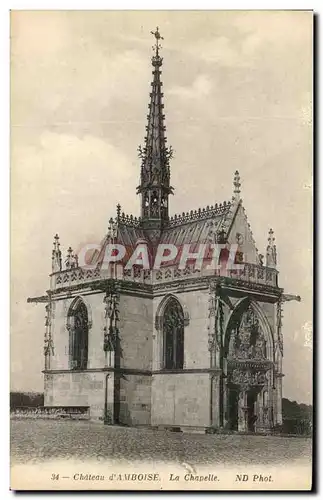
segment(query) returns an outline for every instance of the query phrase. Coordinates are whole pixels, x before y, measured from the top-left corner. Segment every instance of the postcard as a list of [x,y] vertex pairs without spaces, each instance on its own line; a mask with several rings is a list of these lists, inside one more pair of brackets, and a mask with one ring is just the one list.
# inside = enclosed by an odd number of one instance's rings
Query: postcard
[[10,406],[11,442],[11,490],[310,490],[312,486],[312,159],[313,11],[26,11],[11,11],[11,383]]

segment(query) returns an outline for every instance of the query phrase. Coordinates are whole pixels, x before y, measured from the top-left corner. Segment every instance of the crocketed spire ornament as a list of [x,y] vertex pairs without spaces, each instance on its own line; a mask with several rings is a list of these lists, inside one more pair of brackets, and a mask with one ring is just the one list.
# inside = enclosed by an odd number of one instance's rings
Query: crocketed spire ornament
[[71,247],[69,247],[67,251],[67,256],[65,262],[66,269],[71,269],[73,256],[73,251]]
[[59,238],[58,234],[54,235],[54,240],[52,254],[52,272],[57,272],[62,270],[62,262]]
[[118,229],[117,222],[112,218],[110,218],[109,222],[108,233],[107,235],[110,242],[114,242],[115,238],[117,238],[117,227]]
[[277,254],[275,242],[274,232],[272,228],[269,230],[268,237],[268,243],[266,251],[266,266],[269,267],[276,268],[277,262]]
[[71,247],[69,247],[67,251],[67,256],[65,260],[65,265],[67,270],[72,269],[74,269],[78,267],[78,256],[75,254],[73,254],[73,251]]
[[240,179],[240,175],[238,171],[238,170],[235,171],[234,180],[234,193],[233,200],[238,201],[240,200],[240,195],[241,191],[240,190],[241,184]]
[[162,86],[161,77],[161,68],[163,60],[160,56],[160,40],[163,39],[157,26],[156,30],[151,32],[155,38],[156,42],[153,47],[154,53],[151,60],[153,68],[153,80],[151,84],[152,90],[150,94],[149,113],[147,116],[148,121],[144,146],[139,146],[138,151],[139,158],[141,159],[141,169],[140,184],[137,189],[137,193],[141,195],[141,217],[145,220],[158,222],[162,226],[162,222],[168,220],[168,196],[174,191],[170,184],[170,167],[169,162],[173,155],[173,151],[171,147],[167,147],[166,128],[164,122],[165,116],[163,112],[164,106],[162,102],[163,94],[161,90]]

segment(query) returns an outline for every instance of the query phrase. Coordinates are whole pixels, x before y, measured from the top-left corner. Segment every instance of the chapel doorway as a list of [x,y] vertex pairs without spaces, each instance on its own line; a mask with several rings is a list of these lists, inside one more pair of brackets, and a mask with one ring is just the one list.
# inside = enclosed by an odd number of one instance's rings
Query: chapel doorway
[[255,391],[256,390],[249,390],[247,394],[247,406],[248,412],[247,410],[248,431],[251,432],[255,432],[255,429],[257,417],[255,406],[256,408],[256,401],[257,395]]
[[228,413],[229,429],[232,430],[238,430],[238,410],[239,392],[237,389],[231,388],[230,390],[229,388],[228,409]]

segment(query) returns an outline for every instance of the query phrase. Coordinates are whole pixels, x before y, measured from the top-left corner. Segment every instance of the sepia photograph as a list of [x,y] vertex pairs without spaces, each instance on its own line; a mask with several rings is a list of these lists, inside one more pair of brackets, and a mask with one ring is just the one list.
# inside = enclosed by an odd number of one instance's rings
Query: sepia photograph
[[11,306],[10,335],[10,488],[17,491],[33,490],[308,491],[312,489],[313,375],[312,323],[313,319],[313,10],[114,11],[110,10],[12,10],[10,16]]

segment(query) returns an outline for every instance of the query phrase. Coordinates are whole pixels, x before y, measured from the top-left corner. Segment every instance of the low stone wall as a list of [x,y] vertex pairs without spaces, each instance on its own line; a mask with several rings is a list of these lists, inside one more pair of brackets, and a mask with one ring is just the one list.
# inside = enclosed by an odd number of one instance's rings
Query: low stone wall
[[22,407],[11,409],[10,414],[10,418],[21,418],[62,419],[67,419],[88,420],[90,417],[89,407]]

